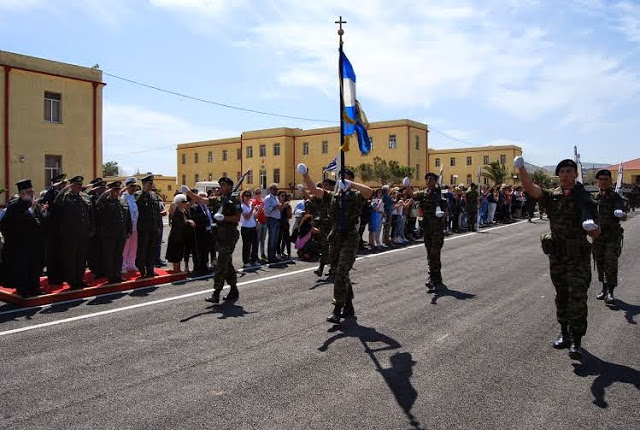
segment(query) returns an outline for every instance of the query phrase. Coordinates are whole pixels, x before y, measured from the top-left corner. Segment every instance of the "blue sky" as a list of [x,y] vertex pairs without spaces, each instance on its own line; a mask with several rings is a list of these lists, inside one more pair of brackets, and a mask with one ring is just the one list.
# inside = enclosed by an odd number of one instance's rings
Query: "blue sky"
[[242,131],[283,126],[309,128],[337,125],[337,17],[345,18],[345,50],[357,74],[358,97],[371,121],[407,118],[426,123],[432,128],[429,145],[433,148],[507,144],[522,145],[527,161],[543,166],[573,156],[573,146],[577,144],[584,162],[612,162],[640,158],[640,1],[568,0],[562,2],[537,0],[433,1],[360,1],[138,0],[0,0],[0,49],[90,67],[96,64],[105,72],[180,93],[235,106],[312,119],[308,121],[252,114],[179,98],[104,75],[104,161],[117,160],[128,174],[136,170],[176,174],[175,144],[184,142],[236,136]]

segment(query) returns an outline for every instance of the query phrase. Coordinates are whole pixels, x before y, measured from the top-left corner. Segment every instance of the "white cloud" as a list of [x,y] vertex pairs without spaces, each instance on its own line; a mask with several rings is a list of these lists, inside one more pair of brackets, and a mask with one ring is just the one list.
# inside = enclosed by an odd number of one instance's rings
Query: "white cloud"
[[176,145],[180,143],[238,136],[241,132],[200,126],[189,122],[177,116],[154,111],[138,106],[117,104],[105,102],[103,112],[103,157],[104,161],[116,160],[123,169],[125,174],[130,174],[138,170],[142,172],[151,171],[155,173],[175,175],[177,166]]
[[640,3],[623,2],[616,5],[620,12],[620,16],[618,17],[619,23],[619,28],[626,36],[629,41],[634,42],[640,42]]
[[212,15],[218,14],[232,8],[241,6],[245,4],[246,0],[150,0],[149,2],[152,6],[162,8],[187,12],[190,13]]

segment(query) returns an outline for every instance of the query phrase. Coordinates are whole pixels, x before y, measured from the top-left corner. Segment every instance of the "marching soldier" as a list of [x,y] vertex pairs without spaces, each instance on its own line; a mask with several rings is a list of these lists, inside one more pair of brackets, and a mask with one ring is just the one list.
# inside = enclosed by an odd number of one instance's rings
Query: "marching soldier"
[[328,217],[333,220],[332,228],[328,236],[330,251],[329,263],[335,268],[335,276],[333,298],[334,309],[327,321],[335,324],[339,323],[341,318],[349,318],[355,315],[353,304],[353,289],[349,276],[349,272],[354,264],[360,240],[359,231],[359,223],[362,207],[372,195],[373,191],[366,185],[354,182],[354,173],[346,168],[344,172],[344,178],[339,180],[337,192],[322,189],[317,187],[308,174],[308,170],[306,164],[300,163],[297,168],[299,173],[303,175],[309,193],[321,198],[328,207]]
[[613,190],[612,173],[604,168],[596,173],[597,184],[600,191],[596,199],[598,211],[598,223],[602,231],[601,235],[593,241],[594,258],[597,269],[599,282],[602,282],[602,290],[597,296],[597,300],[604,300],[608,305],[615,301],[613,291],[617,285],[618,271],[618,259],[622,251],[623,231],[619,221],[626,221],[627,216],[624,210],[624,202],[621,196]]
[[210,203],[210,206],[219,208],[214,215],[217,224],[218,256],[214,279],[214,290],[211,297],[206,298],[205,301],[218,304],[225,280],[230,286],[229,294],[223,299],[228,301],[237,300],[239,296],[236,273],[232,260],[232,255],[239,237],[238,225],[242,211],[240,201],[232,195],[233,181],[227,177],[221,177],[218,181],[220,185],[220,196],[212,199],[202,197],[183,186],[180,190],[199,204],[207,204],[211,200],[217,200]]
[[122,266],[123,252],[126,239],[130,235],[132,230],[131,219],[127,203],[120,195],[121,187],[121,181],[114,181],[107,185],[107,190],[99,198],[96,203],[97,232],[100,237],[101,253],[101,259],[100,266],[110,283],[118,283],[124,280],[120,274]]
[[48,208],[48,216],[43,220],[45,244],[45,264],[47,268],[48,285],[61,285],[64,279],[63,262],[63,255],[61,249],[61,242],[59,225],[55,212],[55,199],[60,192],[67,186],[66,174],[62,173],[52,178],[52,184],[45,194],[42,205],[46,204]]
[[[329,245],[328,236],[332,228],[333,221],[330,215],[330,201],[313,195],[311,200],[312,208],[312,213],[314,217],[314,222],[320,231],[321,254],[318,269],[314,273],[319,277],[323,276],[324,269],[325,265],[329,263]],[[327,178],[320,184],[325,191],[332,191],[335,187],[335,180]],[[334,280],[335,270],[334,266],[330,266],[329,278]]]
[[404,183],[406,187],[407,196],[414,198],[422,210],[423,218],[422,224],[424,240],[427,253],[427,259],[429,270],[429,278],[425,285],[428,287],[430,292],[432,292],[442,285],[443,281],[441,273],[441,252],[444,242],[444,234],[445,226],[443,217],[448,209],[448,205],[446,200],[442,198],[442,194],[440,189],[437,185],[438,177],[435,173],[430,172],[425,175],[426,189],[415,193],[409,183],[409,177],[405,178]]
[[42,235],[42,220],[47,211],[47,204],[40,206],[34,196],[34,192],[31,180],[25,179],[16,183],[19,193],[19,198],[10,202],[0,224],[0,229],[6,241],[5,245],[6,249],[5,257],[7,261],[3,262],[8,269],[8,286],[15,287],[20,296],[27,297],[42,294],[39,281],[43,265],[43,250],[41,241]]
[[93,207],[89,196],[82,192],[83,176],[76,176],[69,180],[69,185],[62,190],[55,199],[55,211],[60,231],[63,259],[64,277],[71,289],[79,289],[89,287],[84,281],[89,240],[95,234],[95,223]]
[[561,161],[556,167],[555,174],[559,177],[560,187],[552,190],[542,189],[532,182],[524,166],[524,159],[519,156],[514,159],[514,167],[518,169],[524,190],[540,203],[546,210],[550,223],[551,233],[542,235],[541,239],[543,251],[548,255],[550,263],[550,274],[556,293],[555,301],[558,321],[561,327],[561,333],[553,344],[556,349],[569,348],[569,357],[578,360],[582,358],[581,341],[587,330],[587,292],[591,279],[591,269],[590,265],[591,247],[586,238],[587,234],[596,240],[602,229],[592,220],[596,219],[596,207],[590,195],[579,182],[575,182],[578,176],[576,163],[569,159]]
[[157,251],[157,244],[160,239],[158,226],[161,219],[161,212],[160,201],[158,195],[152,191],[154,176],[148,175],[141,179],[142,185],[142,190],[135,192],[135,198],[138,209],[138,223],[137,227],[138,235],[138,240],[136,258],[136,265],[142,278],[147,278],[159,275],[154,270]]

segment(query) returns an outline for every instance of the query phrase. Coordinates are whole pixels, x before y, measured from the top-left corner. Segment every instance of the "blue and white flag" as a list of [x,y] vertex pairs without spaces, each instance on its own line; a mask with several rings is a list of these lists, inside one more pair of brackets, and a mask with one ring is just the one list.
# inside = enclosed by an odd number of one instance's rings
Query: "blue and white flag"
[[[366,118],[356,98],[356,76],[352,66],[345,54],[341,50],[342,64],[342,81],[344,109],[342,121],[343,135],[344,133],[345,139],[356,132],[360,151],[364,154],[368,154],[371,150],[371,143],[366,130],[367,123]],[[349,145],[342,145],[347,147]]]
[[333,171],[337,170],[338,164],[338,156],[337,156],[322,170],[327,171]]

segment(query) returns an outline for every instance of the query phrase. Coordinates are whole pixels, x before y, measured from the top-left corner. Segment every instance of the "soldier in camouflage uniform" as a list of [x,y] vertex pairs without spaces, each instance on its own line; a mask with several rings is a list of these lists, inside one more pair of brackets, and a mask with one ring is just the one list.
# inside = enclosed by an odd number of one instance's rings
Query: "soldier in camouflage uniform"
[[330,262],[335,269],[335,276],[333,298],[334,309],[327,321],[335,324],[339,323],[341,318],[349,318],[355,315],[353,304],[353,290],[349,276],[349,272],[354,264],[360,239],[358,226],[362,207],[374,192],[366,185],[353,182],[354,174],[346,168],[344,172],[344,179],[340,179],[338,183],[338,191],[330,191],[318,188],[309,176],[307,167],[302,163],[298,165],[298,170],[303,176],[310,193],[323,199],[323,204],[328,205],[328,215],[333,221],[332,228],[329,234]]
[[422,210],[423,217],[422,226],[425,246],[427,251],[427,258],[429,269],[429,279],[426,284],[430,291],[434,291],[437,287],[442,285],[441,265],[441,251],[444,241],[444,218],[445,212],[448,208],[447,201],[442,198],[442,194],[440,189],[437,185],[438,177],[435,173],[429,173],[425,174],[426,186],[425,190],[414,193],[412,188],[409,184],[409,179],[405,178],[404,183],[406,186],[407,195],[415,199]]
[[218,304],[225,280],[230,286],[229,294],[223,299],[228,301],[237,300],[239,296],[236,273],[232,260],[232,255],[239,237],[238,225],[242,211],[240,200],[232,194],[233,182],[229,177],[221,177],[218,181],[220,185],[220,196],[211,199],[198,196],[186,187],[180,190],[186,193],[190,198],[200,204],[207,204],[211,207],[218,208],[214,215],[217,226],[218,252],[218,258],[215,270],[213,295],[204,300]]
[[600,190],[596,199],[598,211],[598,223],[602,230],[602,234],[593,241],[594,258],[597,269],[599,282],[603,285],[602,290],[597,296],[597,300],[604,300],[608,304],[614,303],[613,291],[617,285],[618,269],[618,259],[622,250],[623,231],[619,221],[626,221],[623,198],[613,190],[612,173],[604,168],[596,173],[597,184]]
[[[320,231],[321,256],[318,269],[314,273],[320,277],[323,275],[325,265],[329,263],[329,259],[330,253],[328,237],[332,227],[332,220],[329,211],[330,210],[329,201],[314,195],[311,200],[312,208],[312,213],[314,217],[314,222],[316,226]],[[331,179],[327,178],[321,184],[323,190],[328,191],[334,190],[335,186],[335,181]],[[333,265],[330,266],[329,278],[333,278],[335,270]]]
[[572,160],[563,160],[557,165],[555,174],[559,177],[561,187],[551,190],[543,190],[532,182],[524,166],[524,159],[519,156],[514,159],[514,167],[518,168],[523,188],[546,209],[550,223],[551,233],[541,235],[543,251],[549,256],[550,266],[550,274],[556,293],[555,301],[558,321],[561,327],[561,333],[553,344],[556,349],[569,348],[569,356],[574,359],[582,359],[581,340],[587,330],[587,292],[591,279],[591,269],[590,264],[591,246],[586,237],[588,233],[594,240],[600,235],[601,229],[594,223],[597,213],[595,204],[590,195],[579,182],[577,182],[577,164]]

